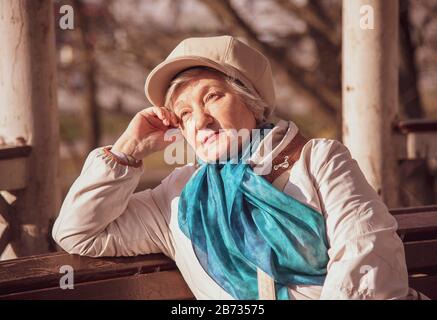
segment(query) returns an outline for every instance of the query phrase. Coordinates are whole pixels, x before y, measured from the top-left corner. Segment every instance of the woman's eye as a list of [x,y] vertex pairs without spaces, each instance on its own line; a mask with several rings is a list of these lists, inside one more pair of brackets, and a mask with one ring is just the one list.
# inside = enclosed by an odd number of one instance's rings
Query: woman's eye
[[180,114],[180,118],[183,119],[187,116],[188,116],[189,112],[188,111],[184,111]]
[[216,93],[213,93],[209,94],[206,98],[205,104],[207,102],[212,98],[218,96],[218,94]]

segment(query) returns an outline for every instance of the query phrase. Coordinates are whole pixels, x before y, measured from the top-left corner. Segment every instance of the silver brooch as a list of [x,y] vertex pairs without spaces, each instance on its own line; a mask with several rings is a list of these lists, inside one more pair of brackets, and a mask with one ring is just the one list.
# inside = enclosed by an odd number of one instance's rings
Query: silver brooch
[[273,169],[276,171],[280,168],[288,168],[289,166],[288,160],[289,156],[285,156],[284,160],[285,161],[279,164],[275,165],[274,165]]

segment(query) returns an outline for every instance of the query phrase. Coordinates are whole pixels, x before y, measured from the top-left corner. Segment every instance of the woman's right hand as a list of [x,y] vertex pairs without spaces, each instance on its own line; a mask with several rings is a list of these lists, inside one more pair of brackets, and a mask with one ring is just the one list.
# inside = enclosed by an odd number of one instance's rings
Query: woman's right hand
[[174,141],[165,141],[164,136],[167,130],[173,128],[177,128],[179,124],[178,118],[173,112],[166,109],[154,106],[142,110],[136,114],[129,124],[127,128],[121,136],[112,147],[112,150],[119,151],[132,156],[138,160],[142,159],[146,156],[152,153],[163,149]]

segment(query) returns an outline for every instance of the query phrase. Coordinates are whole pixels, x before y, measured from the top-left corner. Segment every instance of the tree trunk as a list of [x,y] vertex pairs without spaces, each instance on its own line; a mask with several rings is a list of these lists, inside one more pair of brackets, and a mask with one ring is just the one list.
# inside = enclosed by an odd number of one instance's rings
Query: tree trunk
[[97,62],[95,58],[95,49],[91,33],[90,20],[86,12],[86,4],[79,0],[73,1],[80,33],[79,37],[81,42],[80,46],[83,51],[83,70],[85,82],[85,87],[83,111],[83,122],[85,129],[85,141],[88,152],[100,146],[101,140],[101,123],[100,112],[97,99]]
[[402,108],[402,113],[408,118],[422,118],[424,115],[423,107],[418,87],[418,72],[415,57],[415,47],[411,37],[409,17],[409,0],[401,0],[400,21],[400,40],[401,50],[400,91],[401,89],[400,96]]

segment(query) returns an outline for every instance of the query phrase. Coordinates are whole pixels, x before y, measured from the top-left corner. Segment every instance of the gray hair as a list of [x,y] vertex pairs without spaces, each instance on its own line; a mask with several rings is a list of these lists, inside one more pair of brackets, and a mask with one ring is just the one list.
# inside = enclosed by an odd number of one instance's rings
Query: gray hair
[[[179,87],[193,79],[199,72],[207,70],[213,72],[218,75],[228,83],[235,94],[237,94],[243,101],[247,107],[253,114],[256,120],[257,125],[262,125],[266,120],[264,114],[265,110],[268,109],[267,103],[255,92],[244,85],[236,78],[227,75],[215,69],[207,67],[200,66],[198,67],[193,67],[185,70],[176,75],[171,82],[165,96],[165,100],[164,107],[172,110],[173,106],[171,100],[174,93]],[[228,74],[233,74],[236,72],[230,69]]]

